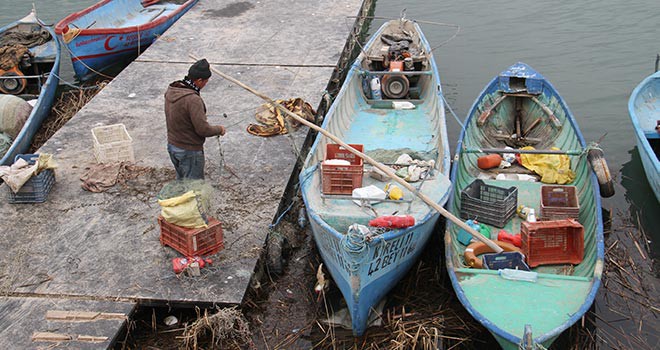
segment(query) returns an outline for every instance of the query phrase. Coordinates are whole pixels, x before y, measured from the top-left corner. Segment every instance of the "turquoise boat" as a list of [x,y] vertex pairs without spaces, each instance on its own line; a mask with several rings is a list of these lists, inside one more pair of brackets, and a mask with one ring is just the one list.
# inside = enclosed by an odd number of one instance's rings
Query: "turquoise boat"
[[[363,336],[368,326],[369,313],[386,295],[408,271],[416,261],[435,228],[439,214],[407,189],[402,190],[402,200],[383,199],[372,194],[355,196],[351,190],[357,188],[384,189],[391,180],[362,174],[373,170],[344,149],[343,155],[360,164],[332,173],[324,160],[336,158],[338,148],[320,133],[312,146],[299,177],[301,190],[314,239],[326,268],[341,291],[351,316],[352,330],[355,336]],[[430,47],[417,23],[406,20],[393,20],[385,23],[368,41],[350,69],[344,83],[324,119],[322,128],[348,144],[358,145],[364,153],[378,162],[388,164],[394,163],[400,155],[407,154],[416,161],[427,161],[427,175],[423,180],[409,183],[417,190],[442,207],[447,201],[451,185],[448,178],[450,161],[440,79]],[[393,214],[407,215],[407,219],[414,218],[414,225],[396,228],[370,227],[369,222],[374,219],[385,219]],[[380,198],[371,204],[364,198]],[[356,228],[355,224],[363,225],[361,230]]]
[[633,91],[629,99],[628,106],[629,113],[635,133],[636,140],[643,167],[649,183],[655,194],[657,200],[660,201],[660,163],[658,160],[658,154],[660,154],[660,72],[656,72],[643,80]]
[[13,141],[6,151],[0,154],[0,165],[10,165],[14,162],[16,155],[27,153],[34,137],[44,121],[48,116],[55,98],[59,80],[60,48],[56,35],[51,27],[44,25],[33,10],[29,15],[0,29],[0,40],[3,44],[25,46],[29,50],[17,64],[8,69],[0,69],[0,112],[6,113],[9,104],[13,104],[16,96],[28,102],[32,101],[32,108],[20,131],[13,135],[14,131],[8,132],[13,134],[8,136]]
[[[449,223],[445,234],[446,264],[455,292],[463,305],[473,317],[489,330],[504,349],[540,349],[549,347],[556,338],[585,314],[592,304],[601,282],[604,261],[603,228],[601,213],[600,184],[589,158],[591,147],[587,145],[569,108],[554,87],[540,74],[524,63],[516,63],[496,76],[484,89],[471,107],[459,139],[451,175],[454,190],[448,204],[450,212],[465,219],[475,219],[489,229],[494,239],[501,229],[510,234],[521,232],[522,255],[489,255],[491,269],[470,267],[486,265],[483,247],[465,240],[457,226]],[[520,157],[532,154],[568,156],[574,179],[563,185],[541,183],[536,175],[518,164],[506,169],[484,170],[478,167],[479,158],[490,153],[506,154],[519,152]],[[547,201],[545,188],[573,193],[576,202],[553,208]],[[523,205],[540,213],[538,222],[531,224],[516,214],[518,205]],[[541,221],[551,208],[561,215],[549,218],[560,221]],[[472,190],[478,185],[489,190],[479,193]],[[470,211],[470,204],[481,205],[481,210]],[[518,150],[531,144],[536,151]],[[506,250],[506,242],[496,242]]]

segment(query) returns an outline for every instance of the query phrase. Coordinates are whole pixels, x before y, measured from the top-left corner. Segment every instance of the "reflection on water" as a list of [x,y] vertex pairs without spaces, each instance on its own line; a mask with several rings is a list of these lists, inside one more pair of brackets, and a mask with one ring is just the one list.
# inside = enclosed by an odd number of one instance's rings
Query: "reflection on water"
[[644,171],[638,149],[636,146],[628,152],[631,156],[630,160],[622,165],[621,170],[621,184],[625,189],[625,198],[629,205],[629,210],[632,220],[635,225],[639,222],[650,240],[653,254],[656,259],[660,257],[659,247],[660,231],[660,216],[656,215],[660,212],[660,205],[657,200],[653,191],[649,184]]

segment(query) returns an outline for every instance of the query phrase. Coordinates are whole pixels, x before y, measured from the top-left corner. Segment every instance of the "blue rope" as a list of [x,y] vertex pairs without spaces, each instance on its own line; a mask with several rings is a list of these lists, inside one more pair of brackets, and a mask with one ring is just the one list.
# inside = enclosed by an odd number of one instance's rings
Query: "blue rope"
[[444,96],[445,95],[441,93],[440,95],[442,98],[447,108],[453,116],[457,122],[461,127],[463,130],[464,131],[465,131],[465,127],[463,122],[458,118]]
[[294,203],[293,200],[286,210],[284,210],[280,216],[279,216],[275,222],[275,223],[269,225],[269,229],[274,229],[279,223],[284,216],[292,207]]

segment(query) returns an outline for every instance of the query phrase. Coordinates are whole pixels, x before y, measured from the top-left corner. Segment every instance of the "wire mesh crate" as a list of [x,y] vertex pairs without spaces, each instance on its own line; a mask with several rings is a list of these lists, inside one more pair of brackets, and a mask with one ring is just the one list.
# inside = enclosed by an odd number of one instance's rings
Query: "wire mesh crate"
[[[348,161],[350,165],[336,165],[321,163],[322,179],[322,192],[325,194],[344,194],[351,195],[353,189],[362,187],[363,173],[363,160],[340,145],[336,144],[326,144],[326,160],[339,159]],[[363,151],[363,145],[359,144],[351,144],[350,146],[361,152]]]
[[[41,203],[45,202],[55,182],[55,177],[53,169],[45,169],[38,174],[33,176],[15,193],[7,186],[6,186],[8,194],[8,202],[12,204],[18,204]],[[22,159],[26,160],[31,165],[35,163],[40,156],[37,154],[20,154],[15,157],[15,161]]]
[[509,219],[514,215],[516,209],[518,189],[514,186],[508,189],[486,184],[483,180],[477,179],[461,191],[461,201],[460,216],[464,219],[475,219],[481,222],[490,224],[500,228],[504,227]]
[[131,136],[128,133],[124,124],[113,124],[115,125],[101,126],[93,128],[92,132],[94,144],[94,154],[98,163],[104,163],[126,161],[134,162],[134,155]]
[[575,186],[542,185],[541,188],[541,203],[540,214],[542,220],[554,220],[572,218],[577,220],[579,217],[579,210],[580,208]]
[[221,222],[214,218],[209,217],[208,228],[187,228],[175,225],[168,222],[160,215],[158,219],[161,231],[160,240],[161,244],[169,246],[185,256],[190,257],[215,254],[224,248],[223,233]]
[[522,245],[521,249],[526,258],[529,267],[535,267],[540,265],[557,264],[578,264],[582,261],[584,252],[584,228],[580,223],[573,219],[563,219],[561,220],[530,222],[523,221],[521,225]]

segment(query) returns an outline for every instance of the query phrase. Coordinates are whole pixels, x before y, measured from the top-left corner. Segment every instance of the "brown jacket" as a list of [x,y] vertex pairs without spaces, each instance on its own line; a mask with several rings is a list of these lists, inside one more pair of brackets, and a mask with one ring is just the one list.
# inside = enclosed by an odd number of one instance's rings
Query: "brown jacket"
[[199,93],[181,82],[177,81],[169,85],[165,95],[165,112],[167,128],[168,143],[180,148],[194,151],[203,150],[205,138],[221,134],[222,127],[210,125],[207,120],[206,113],[206,107]]

